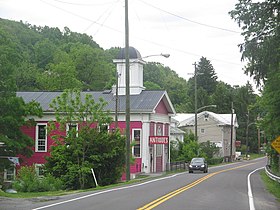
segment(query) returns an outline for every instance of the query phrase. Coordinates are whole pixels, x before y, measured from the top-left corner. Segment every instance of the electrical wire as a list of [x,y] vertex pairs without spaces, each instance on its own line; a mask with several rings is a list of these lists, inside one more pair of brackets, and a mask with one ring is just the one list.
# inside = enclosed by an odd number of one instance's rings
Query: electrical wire
[[168,14],[183,20],[199,25],[207,27],[216,29],[225,31],[233,33],[237,33],[240,34],[241,32],[236,31],[229,29],[219,27],[203,23],[195,21],[192,20],[181,16],[170,12],[162,9],[153,5],[142,0],[137,0],[153,8],[161,11]]
[[65,4],[80,6],[101,6],[114,3],[118,1],[115,1],[107,2],[96,4],[98,3],[87,3],[89,4],[85,3],[76,3],[70,2],[59,0],[52,0],[54,1]]

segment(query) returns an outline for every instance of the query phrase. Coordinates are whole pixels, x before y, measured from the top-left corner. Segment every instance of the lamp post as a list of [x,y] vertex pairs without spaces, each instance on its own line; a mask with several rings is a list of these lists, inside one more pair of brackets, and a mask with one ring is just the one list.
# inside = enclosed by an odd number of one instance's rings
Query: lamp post
[[212,107],[216,108],[218,106],[216,105],[206,105],[208,106],[204,106],[197,109],[195,106],[195,138],[197,141],[197,112],[198,112],[206,108]]

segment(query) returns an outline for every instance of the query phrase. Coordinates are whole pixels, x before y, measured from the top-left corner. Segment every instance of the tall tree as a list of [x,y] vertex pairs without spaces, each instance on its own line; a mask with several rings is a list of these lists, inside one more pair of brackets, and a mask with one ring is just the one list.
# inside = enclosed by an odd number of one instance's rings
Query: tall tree
[[252,75],[259,85],[268,77],[268,73],[271,71],[275,72],[279,70],[279,65],[280,55],[279,51],[280,43],[280,24],[279,0],[268,0],[256,2],[251,0],[239,0],[239,2],[235,5],[235,9],[230,12],[231,17],[236,21],[243,31],[242,34],[244,37],[244,43],[240,45],[240,50],[242,53],[242,59],[248,61],[248,64],[245,69],[245,73],[249,74],[251,77]]
[[218,113],[231,113],[231,104],[232,100],[233,88],[229,85],[223,82],[218,82],[215,92],[211,95],[211,104],[215,104],[218,107],[215,112]]
[[[275,138],[280,131],[278,126],[275,123],[280,121],[279,106],[275,106],[280,99],[278,84],[279,84],[280,54],[280,24],[279,0],[266,0],[257,2],[250,0],[240,0],[236,5],[234,10],[230,12],[231,17],[237,22],[243,31],[242,34],[244,37],[244,43],[239,46],[242,53],[242,59],[248,60],[248,64],[245,69],[245,73],[246,73],[254,77],[258,85],[264,84],[264,90],[262,100],[263,109],[265,114],[264,118],[265,118],[262,129],[266,130],[266,135],[271,139]],[[276,126],[269,126],[273,124]],[[279,169],[280,171],[280,164]]]
[[197,87],[202,88],[209,94],[213,94],[215,90],[217,83],[217,77],[214,69],[210,61],[205,58],[206,57],[201,57],[199,62],[197,66]]

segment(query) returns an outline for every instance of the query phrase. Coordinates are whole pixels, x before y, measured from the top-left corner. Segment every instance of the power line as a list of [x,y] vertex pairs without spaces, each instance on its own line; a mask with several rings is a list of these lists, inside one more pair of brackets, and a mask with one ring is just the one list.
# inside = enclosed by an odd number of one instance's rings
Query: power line
[[117,1],[113,1],[101,3],[97,4],[98,3],[78,3],[70,2],[59,0],[52,0],[54,1],[65,4],[80,6],[101,6],[114,3],[119,2]]
[[87,21],[93,23],[91,24],[96,24],[109,29],[117,32],[122,33],[122,32],[114,28],[107,26],[96,21],[94,21],[90,19],[83,16],[77,14],[68,10],[62,8],[50,3],[43,0],[39,0],[42,2],[57,9],[62,10],[62,11],[70,14],[79,18]]
[[[106,25],[104,23],[100,23],[98,22],[77,14],[68,10],[62,8],[50,3],[45,1],[46,0],[39,0],[42,2],[56,8],[79,18],[87,21],[91,23],[91,24],[88,28],[84,29],[86,30],[90,27],[95,24],[99,25],[101,28],[104,27],[116,32],[123,34],[123,32],[119,30]],[[190,55],[198,57],[200,57],[203,55],[200,55],[190,52],[180,49],[174,48],[170,46],[158,43],[150,40],[144,39],[140,37],[134,37],[136,38],[152,44],[155,45],[163,47],[179,52]],[[209,59],[214,60],[221,62],[236,65],[241,65],[236,63],[235,63],[219,59],[211,58]],[[142,1],[143,0],[138,0],[148,5],[151,5],[147,3]],[[231,32],[238,33],[238,32],[231,31]],[[170,13],[171,14],[177,16],[177,15]],[[57,1],[61,1],[59,0],[54,0]],[[153,5],[150,6],[154,7]],[[162,9],[157,8],[160,10]],[[170,12],[165,11],[168,13]],[[119,1],[120,0],[116,1],[119,2]],[[163,9],[162,11],[164,11]],[[180,17],[179,15],[178,17]]]
[[162,9],[146,2],[141,0],[137,0],[153,8],[161,11],[168,14],[176,17],[183,20],[196,24],[207,27],[216,29],[225,31],[233,33],[237,33],[240,34],[240,32],[229,29],[219,27],[203,23],[195,21],[192,20],[181,16],[170,12]]

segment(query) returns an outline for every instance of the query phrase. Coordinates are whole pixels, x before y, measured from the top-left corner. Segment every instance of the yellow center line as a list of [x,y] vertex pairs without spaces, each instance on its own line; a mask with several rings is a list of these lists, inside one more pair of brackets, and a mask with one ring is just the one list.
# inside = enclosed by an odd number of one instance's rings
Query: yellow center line
[[189,184],[176,190],[169,193],[149,203],[144,206],[137,209],[138,210],[150,210],[154,208],[164,202],[181,193],[193,187],[206,180],[215,175],[220,174],[220,173],[229,171],[244,167],[255,164],[257,163],[251,163],[245,165],[234,167],[235,168],[226,169],[216,172],[211,173]]

